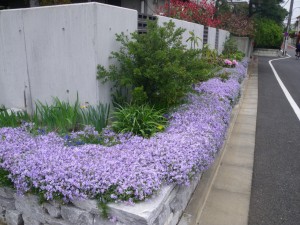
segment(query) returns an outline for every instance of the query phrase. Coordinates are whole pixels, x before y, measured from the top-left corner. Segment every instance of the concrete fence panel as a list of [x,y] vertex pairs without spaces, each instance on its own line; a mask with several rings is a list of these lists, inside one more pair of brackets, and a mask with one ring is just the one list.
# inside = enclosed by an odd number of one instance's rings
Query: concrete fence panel
[[[100,5],[96,4],[98,5],[96,13],[97,18],[95,18],[95,22],[96,26],[95,35],[96,44],[95,51],[95,57],[96,63],[105,66],[106,68],[111,64],[116,62],[109,57],[112,51],[119,51],[120,47],[120,43],[116,42],[116,34],[120,34],[122,32],[129,37],[131,33],[137,31],[137,25],[138,15],[137,11],[129,9],[118,7],[114,7],[107,5]],[[97,82],[98,87],[99,85],[97,99],[101,102],[105,103],[109,100],[111,95],[110,84],[104,85],[100,82]]]
[[203,36],[204,26],[202,25],[180,20],[162,16],[157,16],[158,18],[158,23],[161,27],[165,21],[166,22],[167,22],[171,20],[176,24],[174,25],[178,28],[179,27],[186,29],[186,30],[183,34],[182,43],[188,47],[192,46],[190,41],[187,41],[188,39],[191,35],[189,32],[194,32],[195,36],[201,38],[199,39],[202,39],[197,41],[198,45],[197,44],[196,48],[201,49],[203,48],[203,42],[202,38]]
[[216,41],[216,28],[208,27],[208,39],[207,43],[210,49],[215,49],[216,45],[215,47]]
[[[137,11],[98,3],[89,3],[87,4],[77,4],[4,11],[0,13],[0,20],[1,28],[0,43],[1,49],[0,54],[1,64],[0,73],[1,85],[5,87],[0,89],[0,103],[10,107],[25,108],[24,99],[24,91],[27,104],[27,110],[31,112],[35,101],[51,102],[53,97],[57,97],[61,100],[74,102],[78,93],[80,101],[95,104],[99,102],[105,103],[110,102],[110,88],[109,84],[104,85],[96,80],[97,67],[98,63],[107,67],[109,63],[109,57],[112,51],[117,51],[119,47],[114,34],[123,32],[128,34],[134,32],[137,28]],[[29,91],[25,90],[28,85]]]
[[24,22],[27,58],[32,100],[34,102],[38,100],[45,102],[51,103],[53,97],[59,97],[60,100],[75,102],[77,93],[82,101],[87,101],[90,99],[96,100],[97,87],[95,77],[96,72],[95,57],[94,22],[95,12],[93,11],[94,5],[87,4],[81,6],[77,5],[74,7],[63,6],[59,7],[44,7],[24,11]]
[[239,37],[233,36],[233,38],[236,42],[238,47],[238,50],[244,53],[247,57],[251,57],[250,56],[253,50],[252,40],[248,37]]
[[2,104],[11,108],[25,108],[26,103],[25,100],[29,90],[28,75],[27,64],[26,49],[24,33],[23,19],[23,15],[22,10],[14,10],[13,12],[9,11],[0,11],[0,106]]
[[218,42],[219,42],[217,51],[218,51],[219,54],[221,54],[224,48],[224,44],[227,39],[229,38],[230,34],[231,33],[225,30],[219,29],[219,38]]

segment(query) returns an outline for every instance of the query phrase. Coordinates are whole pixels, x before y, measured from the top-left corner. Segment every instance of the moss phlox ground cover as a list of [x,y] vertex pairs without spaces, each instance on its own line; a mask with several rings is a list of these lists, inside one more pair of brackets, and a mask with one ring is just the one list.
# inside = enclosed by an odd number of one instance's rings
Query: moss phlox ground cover
[[247,61],[245,60],[229,70],[230,74],[226,81],[219,78],[214,78],[195,86],[195,93],[190,93],[187,97],[188,101],[170,115],[170,125],[166,128],[165,132],[159,133],[148,139],[132,135],[125,134],[119,138],[119,144],[112,146],[105,146],[94,144],[88,144],[76,146],[69,146],[65,144],[65,140],[55,133],[51,133],[34,136],[27,132],[24,127],[14,128],[0,128],[0,167],[8,171],[16,189],[20,193],[24,193],[36,188],[44,194],[45,198],[49,200],[59,195],[66,201],[81,198],[94,198],[109,193],[109,199],[114,201],[126,199],[130,201],[143,200],[160,189],[162,185],[168,183],[189,184],[193,175],[206,169],[213,161],[216,154],[222,146],[229,122],[233,104],[239,96],[241,80],[246,76]]

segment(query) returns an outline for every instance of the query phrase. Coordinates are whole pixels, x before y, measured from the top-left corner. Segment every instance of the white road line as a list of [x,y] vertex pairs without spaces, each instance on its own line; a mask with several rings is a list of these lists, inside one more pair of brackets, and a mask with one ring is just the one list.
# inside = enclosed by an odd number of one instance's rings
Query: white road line
[[274,59],[269,61],[269,63],[278,82],[286,97],[294,111],[300,122],[300,109],[299,107],[294,100],[285,86],[281,80],[277,72],[272,64],[272,61],[281,60],[286,59],[292,57],[288,55],[288,57],[284,58]]

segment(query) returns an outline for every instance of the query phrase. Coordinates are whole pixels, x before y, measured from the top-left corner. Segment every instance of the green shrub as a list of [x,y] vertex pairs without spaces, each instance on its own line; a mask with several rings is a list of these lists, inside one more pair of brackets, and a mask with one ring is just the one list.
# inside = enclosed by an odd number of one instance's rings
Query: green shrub
[[222,52],[222,57],[226,59],[226,58],[232,60],[236,60],[241,61],[245,56],[246,55],[242,52],[238,50],[238,46],[236,40],[231,37],[227,39],[226,40],[224,44],[224,48]]
[[[219,70],[223,64],[223,60],[215,49],[211,49],[208,44],[205,44],[202,49],[201,52],[201,63],[204,63],[207,68],[207,69],[212,70],[216,69]],[[207,80],[209,77],[208,75]]]
[[237,51],[235,54],[234,53],[232,58],[237,60],[240,61],[245,57],[245,53],[241,52],[242,51]]
[[126,107],[121,107],[117,108],[113,114],[115,122],[112,122],[112,127],[115,132],[122,133],[132,132],[134,134],[139,135],[144,137],[148,137],[152,136],[155,132],[163,131],[167,123],[167,119],[163,115],[163,110],[157,110],[152,107],[148,105],[129,105]]
[[228,37],[224,43],[224,48],[222,54],[226,56],[229,55],[235,54],[238,50],[238,48],[236,40],[234,40],[231,36],[229,39]]
[[137,87],[133,89],[132,94],[132,103],[134,104],[141,105],[145,103],[146,101],[147,103],[148,96],[147,98],[147,94],[144,90],[144,88],[142,85],[141,87]]
[[116,88],[123,87],[128,88],[130,97],[135,87],[143,88],[145,95],[143,99],[152,105],[167,107],[178,104],[180,100],[187,92],[190,88],[190,85],[197,80],[205,79],[205,74],[203,74],[203,64],[199,63],[199,51],[192,49],[188,50],[182,43],[182,35],[185,30],[181,28],[175,29],[175,25],[172,21],[168,23],[165,23],[163,27],[159,27],[156,22],[148,22],[146,34],[131,33],[131,39],[123,34],[117,34],[117,41],[121,43],[121,47],[119,52],[113,52],[111,57],[117,60],[118,65],[111,65],[107,71],[102,65],[98,65],[98,78],[105,82],[109,80],[114,82]]
[[256,20],[255,44],[256,49],[257,48],[265,48],[280,49],[283,38],[282,31],[283,33],[283,27],[279,25],[275,22],[269,19],[261,18]]
[[10,173],[2,168],[0,168],[0,187],[13,187],[13,183],[9,177],[8,179],[9,174]]

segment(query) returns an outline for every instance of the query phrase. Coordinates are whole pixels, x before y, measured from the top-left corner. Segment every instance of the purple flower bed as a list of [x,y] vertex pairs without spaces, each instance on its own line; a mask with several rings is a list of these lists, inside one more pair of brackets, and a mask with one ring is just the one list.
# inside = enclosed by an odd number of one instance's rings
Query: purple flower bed
[[133,136],[121,139],[121,143],[110,147],[91,144],[76,146],[66,146],[64,139],[53,133],[43,135],[33,136],[22,128],[0,128],[0,149],[1,167],[8,171],[16,189],[22,193],[34,188],[41,190],[47,199],[51,199],[59,194],[65,201],[80,198],[92,198],[100,194],[109,193],[111,199],[124,199],[124,194],[135,200],[142,200],[156,191],[165,183],[189,184],[191,178],[197,173],[206,169],[213,161],[215,156],[222,145],[229,122],[233,103],[239,97],[240,81],[246,76],[246,60],[230,70],[231,74],[228,80],[222,81],[218,77],[195,86],[195,90],[199,93],[189,94],[187,103],[181,106],[176,112],[172,113],[169,126],[165,132],[157,134],[149,139]]

